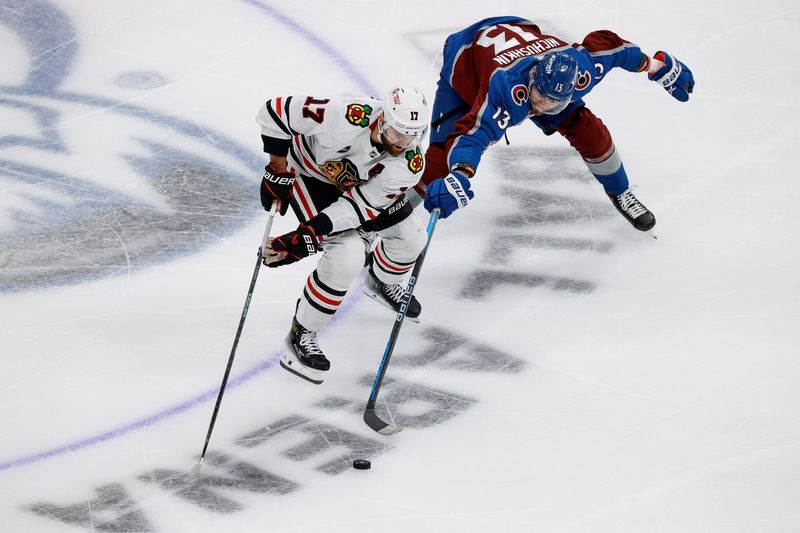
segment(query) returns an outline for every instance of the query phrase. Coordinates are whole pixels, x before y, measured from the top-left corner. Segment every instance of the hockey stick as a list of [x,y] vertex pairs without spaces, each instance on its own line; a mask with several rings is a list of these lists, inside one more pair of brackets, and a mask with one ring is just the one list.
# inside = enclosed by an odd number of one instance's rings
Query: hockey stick
[[213,431],[223,396],[227,383],[244,324],[249,308],[262,261],[263,256],[263,252],[267,245],[272,224],[279,204],[278,201],[274,201],[271,208],[263,237],[258,251],[256,264],[252,277],[235,337],[220,388],[218,394],[203,448],[198,462],[194,464],[189,473],[190,479],[197,479],[208,448],[211,435]]
[[425,247],[418,257],[412,272],[398,313],[383,356],[362,418],[370,428],[379,433],[385,435],[395,434],[404,428],[385,422],[375,412],[375,406],[380,388],[388,367],[389,362],[395,347],[407,310],[412,295],[438,219],[441,210],[437,208],[432,211],[427,229],[428,239]]

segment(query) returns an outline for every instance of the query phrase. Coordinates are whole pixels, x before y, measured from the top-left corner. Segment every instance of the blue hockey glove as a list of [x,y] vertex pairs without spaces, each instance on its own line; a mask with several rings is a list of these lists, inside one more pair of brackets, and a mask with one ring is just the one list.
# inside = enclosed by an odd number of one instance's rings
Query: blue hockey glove
[[692,72],[686,65],[667,53],[659,50],[654,56],[654,59],[664,62],[664,66],[652,74],[648,74],[648,78],[661,85],[671,95],[679,101],[684,102],[689,99],[689,94],[693,92],[694,80]]
[[456,210],[461,207],[466,207],[470,199],[474,198],[474,193],[470,189],[470,183],[468,179],[458,173],[452,173],[444,177],[433,181],[427,188],[427,193],[424,203],[424,207],[431,213],[436,207],[441,209],[440,219],[446,218]]

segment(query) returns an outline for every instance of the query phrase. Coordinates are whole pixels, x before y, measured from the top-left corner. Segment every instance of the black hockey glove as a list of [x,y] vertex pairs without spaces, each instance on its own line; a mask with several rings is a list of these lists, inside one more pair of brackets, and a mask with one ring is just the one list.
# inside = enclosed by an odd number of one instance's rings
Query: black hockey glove
[[313,228],[302,223],[297,229],[293,231],[275,238],[270,242],[270,247],[265,250],[263,264],[268,267],[274,268],[294,263],[319,251],[319,240]]
[[265,210],[270,210],[272,206],[273,201],[279,201],[279,212],[281,216],[286,214],[292,194],[292,189],[295,179],[295,174],[292,172],[276,172],[271,164],[266,166],[260,189],[261,202]]

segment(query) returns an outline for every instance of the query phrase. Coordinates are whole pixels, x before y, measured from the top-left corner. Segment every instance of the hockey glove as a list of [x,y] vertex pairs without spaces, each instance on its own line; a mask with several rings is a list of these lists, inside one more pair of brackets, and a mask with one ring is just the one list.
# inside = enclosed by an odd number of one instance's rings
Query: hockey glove
[[452,173],[444,177],[433,181],[427,188],[427,194],[424,202],[424,206],[430,213],[436,208],[441,208],[441,213],[440,218],[446,218],[456,210],[467,206],[470,199],[474,198],[474,193],[470,189],[470,181],[459,173]]
[[260,189],[261,202],[265,210],[270,210],[274,200],[279,201],[279,212],[281,216],[286,214],[292,194],[292,188],[295,180],[295,176],[293,172],[276,172],[271,164],[266,166]]
[[649,79],[661,85],[668,93],[681,102],[686,102],[689,98],[689,94],[693,92],[694,80],[692,72],[686,65],[667,53],[662,51],[657,51],[653,58],[664,63],[662,67],[656,71],[648,75]]
[[265,250],[263,262],[267,267],[274,268],[294,263],[319,251],[319,240],[314,231],[311,227],[301,224],[297,229],[293,231],[275,238],[270,242],[270,247]]

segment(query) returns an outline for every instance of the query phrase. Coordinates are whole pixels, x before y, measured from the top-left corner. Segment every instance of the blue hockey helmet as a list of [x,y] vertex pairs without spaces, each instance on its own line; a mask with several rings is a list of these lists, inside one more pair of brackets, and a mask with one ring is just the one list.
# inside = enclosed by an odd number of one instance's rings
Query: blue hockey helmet
[[563,110],[569,103],[576,86],[579,70],[578,64],[575,58],[563,51],[555,51],[544,54],[539,62],[531,71],[528,84],[530,96],[531,109],[534,114],[556,114]]

